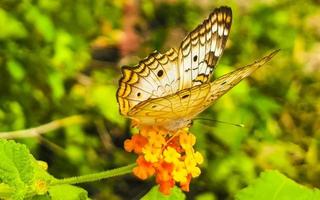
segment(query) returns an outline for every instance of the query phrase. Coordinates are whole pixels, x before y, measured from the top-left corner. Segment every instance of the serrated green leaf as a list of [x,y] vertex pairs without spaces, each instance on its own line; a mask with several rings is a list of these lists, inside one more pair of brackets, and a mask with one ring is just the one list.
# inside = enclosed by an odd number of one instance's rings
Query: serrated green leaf
[[15,192],[11,196],[12,199],[23,199],[24,196],[27,190],[27,186],[32,184],[34,172],[33,165],[33,159],[25,145],[15,143],[14,141],[9,141],[1,139],[0,142],[0,181],[8,185],[13,188]]
[[250,186],[240,191],[236,196],[236,200],[257,200],[255,199],[264,200],[268,200],[272,199],[277,200],[289,200],[293,199],[298,200],[313,200],[320,199],[320,190],[308,188],[304,186],[300,185],[277,171],[269,171],[267,172],[263,172],[259,178]]
[[43,194],[47,192],[47,188],[49,184],[50,180],[55,179],[45,171],[33,157],[25,145],[16,143],[13,141],[9,141],[1,139],[0,140],[0,199],[23,199],[27,196],[38,194]]
[[50,187],[49,191],[49,195],[50,195],[52,200],[85,200],[89,199],[88,196],[87,191],[79,187],[74,186],[70,185],[58,185]]
[[167,196],[161,193],[158,188],[160,186],[154,186],[145,196],[140,199],[143,200],[184,200],[186,198],[184,193],[177,187],[174,187],[171,191],[170,195],[167,195]]

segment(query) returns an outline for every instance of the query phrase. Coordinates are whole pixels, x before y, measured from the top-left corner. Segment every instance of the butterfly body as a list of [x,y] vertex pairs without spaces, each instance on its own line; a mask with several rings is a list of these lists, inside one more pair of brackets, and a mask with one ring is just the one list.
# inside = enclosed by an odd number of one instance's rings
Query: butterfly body
[[144,59],[135,67],[122,67],[122,73],[123,75],[119,82],[119,88],[117,92],[117,98],[120,108],[120,113],[123,115],[133,119],[139,124],[148,125],[160,126],[170,130],[176,130],[190,125],[193,118],[211,105],[220,97],[262,65],[272,58],[276,53],[276,51],[254,63],[238,69],[210,82],[211,77],[215,67],[224,49],[231,28],[232,14],[231,9],[227,7],[221,7],[214,10],[207,19],[194,30],[185,37],[180,46],[179,51],[173,48],[162,54],[158,52],[154,52]]

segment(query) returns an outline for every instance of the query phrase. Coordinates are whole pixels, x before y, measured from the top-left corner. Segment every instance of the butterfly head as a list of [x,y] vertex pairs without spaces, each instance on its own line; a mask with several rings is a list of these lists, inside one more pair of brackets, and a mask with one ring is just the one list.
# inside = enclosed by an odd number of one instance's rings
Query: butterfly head
[[175,131],[179,129],[186,128],[190,128],[192,124],[192,120],[190,119],[182,118],[180,119],[171,121],[164,125],[167,129],[171,131]]

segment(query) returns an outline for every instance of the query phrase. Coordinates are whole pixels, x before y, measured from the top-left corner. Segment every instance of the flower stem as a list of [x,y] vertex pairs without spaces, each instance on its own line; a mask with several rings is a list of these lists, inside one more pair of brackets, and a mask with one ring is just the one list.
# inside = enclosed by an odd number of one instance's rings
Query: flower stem
[[126,174],[131,172],[132,170],[136,165],[135,163],[126,166],[109,170],[101,172],[91,174],[80,176],[78,176],[67,178],[53,180],[51,183],[51,185],[71,184],[77,184],[86,182],[90,182],[108,178],[112,177]]

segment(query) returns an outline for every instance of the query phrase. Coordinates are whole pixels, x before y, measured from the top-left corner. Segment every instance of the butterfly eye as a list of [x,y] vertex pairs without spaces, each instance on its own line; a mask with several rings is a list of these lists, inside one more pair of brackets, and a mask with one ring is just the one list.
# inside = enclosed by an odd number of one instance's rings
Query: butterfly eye
[[163,70],[159,70],[157,73],[158,77],[161,77],[163,74]]
[[193,61],[196,62],[198,57],[197,56],[196,54],[193,58]]

